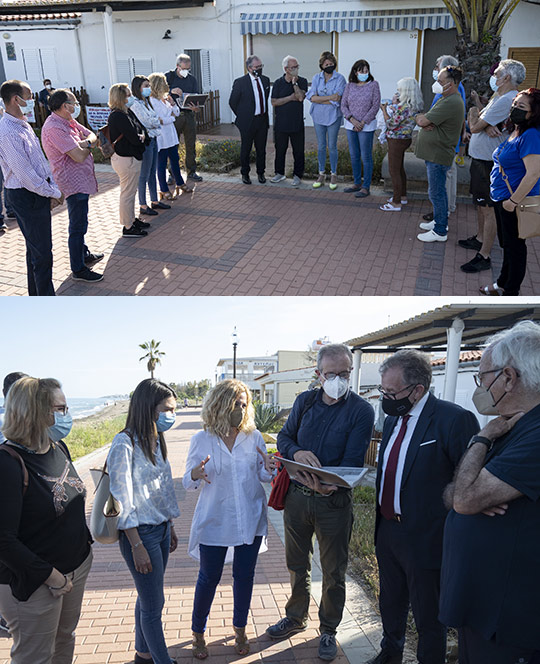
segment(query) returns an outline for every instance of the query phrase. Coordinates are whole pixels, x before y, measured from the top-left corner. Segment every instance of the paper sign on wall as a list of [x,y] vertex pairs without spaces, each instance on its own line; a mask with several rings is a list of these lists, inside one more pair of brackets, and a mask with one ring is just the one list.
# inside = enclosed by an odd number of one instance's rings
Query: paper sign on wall
[[86,112],[88,123],[93,130],[96,131],[101,127],[107,124],[108,118],[110,113],[110,109],[106,107],[90,106],[86,106]]

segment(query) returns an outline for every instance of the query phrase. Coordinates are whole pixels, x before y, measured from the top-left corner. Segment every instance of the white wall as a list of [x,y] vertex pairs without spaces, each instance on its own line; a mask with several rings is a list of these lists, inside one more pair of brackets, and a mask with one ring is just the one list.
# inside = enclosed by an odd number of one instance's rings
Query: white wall
[[[473,404],[472,397],[476,387],[473,376],[478,370],[478,366],[472,366],[468,367],[461,367],[458,372],[455,403],[470,411],[475,414],[481,426],[484,426],[492,417],[479,414]],[[438,398],[443,398],[444,382],[444,367],[442,368],[435,368],[433,372],[432,386],[434,389],[434,395]]]
[[503,59],[508,57],[508,49],[511,47],[540,47],[540,5],[536,5],[522,2],[520,2],[505,25],[501,35],[501,43],[500,54]]

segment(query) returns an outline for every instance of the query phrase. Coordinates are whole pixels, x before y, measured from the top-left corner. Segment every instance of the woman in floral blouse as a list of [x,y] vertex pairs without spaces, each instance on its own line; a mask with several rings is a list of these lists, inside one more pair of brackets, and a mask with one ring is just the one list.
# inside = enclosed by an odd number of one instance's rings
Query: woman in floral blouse
[[404,153],[411,144],[413,130],[416,125],[415,115],[423,109],[423,100],[421,91],[416,80],[410,76],[398,81],[397,90],[390,104],[382,104],[381,108],[386,122],[386,136],[388,143],[388,164],[393,187],[393,195],[380,209],[386,211],[400,211],[402,205],[407,203],[407,188],[406,175],[404,167]]

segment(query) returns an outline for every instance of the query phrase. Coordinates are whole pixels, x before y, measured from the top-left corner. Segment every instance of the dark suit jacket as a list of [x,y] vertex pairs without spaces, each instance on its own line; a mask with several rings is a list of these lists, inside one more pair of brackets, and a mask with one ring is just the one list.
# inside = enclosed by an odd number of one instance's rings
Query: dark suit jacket
[[[421,567],[428,569],[437,569],[441,567],[443,530],[447,512],[442,499],[443,490],[453,479],[455,470],[471,437],[479,431],[479,425],[475,415],[456,404],[438,399],[430,394],[416,425],[406,455],[400,494],[401,516],[401,527],[409,539],[416,560]],[[384,423],[382,440],[379,452],[376,483],[377,503],[375,538],[381,517],[378,499],[380,487],[384,454],[393,430],[400,418],[388,416]]]
[[[240,131],[249,130],[254,118],[255,110],[255,99],[253,87],[249,73],[234,81],[232,91],[229,100],[229,105],[236,116],[235,123]],[[269,123],[268,116],[268,101],[270,90],[270,79],[263,75],[260,78],[262,84],[265,101],[266,111],[265,116],[267,127]]]

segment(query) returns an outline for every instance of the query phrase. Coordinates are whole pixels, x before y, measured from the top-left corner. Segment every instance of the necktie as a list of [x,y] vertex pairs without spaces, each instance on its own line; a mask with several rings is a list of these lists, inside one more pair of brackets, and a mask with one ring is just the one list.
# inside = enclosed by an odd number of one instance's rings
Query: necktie
[[395,483],[397,467],[401,447],[407,428],[407,423],[411,415],[405,415],[402,419],[402,423],[400,429],[389,454],[385,470],[382,496],[380,508],[382,516],[387,519],[393,519],[395,512],[394,506],[395,488]]
[[264,100],[262,88],[259,78],[255,78],[256,81],[258,92],[260,107],[260,114],[264,114],[265,110],[264,107]]

